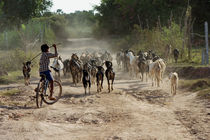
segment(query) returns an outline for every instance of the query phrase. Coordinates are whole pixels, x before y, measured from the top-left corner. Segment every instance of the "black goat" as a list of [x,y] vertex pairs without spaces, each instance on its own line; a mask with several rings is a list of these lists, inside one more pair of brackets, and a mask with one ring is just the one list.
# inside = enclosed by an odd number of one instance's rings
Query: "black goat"
[[98,72],[97,70],[96,76],[97,88],[97,92],[101,92],[103,88],[103,84],[104,74],[104,68],[101,66],[97,66]]
[[90,91],[91,85],[90,76],[87,70],[83,70],[83,79],[82,77],[83,86],[85,90],[85,94],[88,92],[86,92],[88,85],[89,87],[89,93],[90,95]]
[[[113,70],[112,66],[112,62],[108,61],[105,61],[105,64],[107,68],[105,74],[107,79],[108,85],[108,91],[111,92],[109,91],[113,90],[113,84],[115,77],[115,72]],[[110,82],[111,79],[111,84]],[[110,88],[111,85],[111,90]]]

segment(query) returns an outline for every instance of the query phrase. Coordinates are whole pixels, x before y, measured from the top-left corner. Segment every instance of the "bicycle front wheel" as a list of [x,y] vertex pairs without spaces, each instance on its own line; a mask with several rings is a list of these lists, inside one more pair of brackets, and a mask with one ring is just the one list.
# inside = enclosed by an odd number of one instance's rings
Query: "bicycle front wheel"
[[62,88],[61,83],[55,80],[54,81],[53,86],[54,84],[53,97],[56,99],[54,100],[49,100],[48,98],[50,94],[50,87],[47,88],[46,95],[49,95],[47,96],[43,96],[43,100],[45,103],[51,105],[49,104],[53,104],[59,100],[61,96],[62,92]]
[[41,92],[42,90],[40,86],[41,82],[39,82],[37,87],[36,90],[36,102],[37,108],[38,108],[42,107],[42,103],[43,101],[41,96]]

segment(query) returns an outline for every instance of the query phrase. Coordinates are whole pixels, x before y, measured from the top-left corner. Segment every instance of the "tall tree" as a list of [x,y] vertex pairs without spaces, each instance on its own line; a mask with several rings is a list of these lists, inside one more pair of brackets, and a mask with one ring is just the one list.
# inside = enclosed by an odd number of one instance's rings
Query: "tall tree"
[[2,0],[0,3],[0,27],[6,27],[10,26],[10,27],[14,26],[14,25],[19,27],[22,23],[27,22],[30,18],[40,16],[51,6],[52,6],[52,4],[51,0]]
[[192,17],[195,18],[196,18],[195,23],[195,31],[199,32],[199,31],[203,32],[204,30],[204,22],[207,21],[210,25],[210,0],[191,0],[190,3],[190,4],[192,8]]
[[174,16],[174,20],[178,20],[187,5],[187,0],[134,0],[102,0],[101,5],[95,7],[95,8],[99,13],[98,20],[99,18],[99,25],[103,31],[105,29],[107,30],[109,34],[126,34],[131,32],[135,24],[141,25],[142,28],[152,28],[156,26],[157,25],[157,21],[161,21],[161,24],[166,25],[168,25],[168,18],[169,20],[172,14]]

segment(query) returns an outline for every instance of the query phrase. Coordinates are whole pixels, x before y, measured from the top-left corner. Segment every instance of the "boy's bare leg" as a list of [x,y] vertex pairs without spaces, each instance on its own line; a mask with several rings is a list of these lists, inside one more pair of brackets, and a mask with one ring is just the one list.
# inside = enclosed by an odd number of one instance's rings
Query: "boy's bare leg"
[[56,100],[54,99],[56,98],[52,97],[54,88],[53,81],[51,81],[49,82],[50,86],[50,94],[49,99],[52,100]]

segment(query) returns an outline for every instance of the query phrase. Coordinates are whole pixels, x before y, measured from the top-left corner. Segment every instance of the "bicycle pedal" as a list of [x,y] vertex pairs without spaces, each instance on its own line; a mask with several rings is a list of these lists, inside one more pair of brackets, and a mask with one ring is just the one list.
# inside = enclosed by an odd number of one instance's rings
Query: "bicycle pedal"
[[35,88],[34,90],[35,92],[39,92],[41,91],[37,88]]

